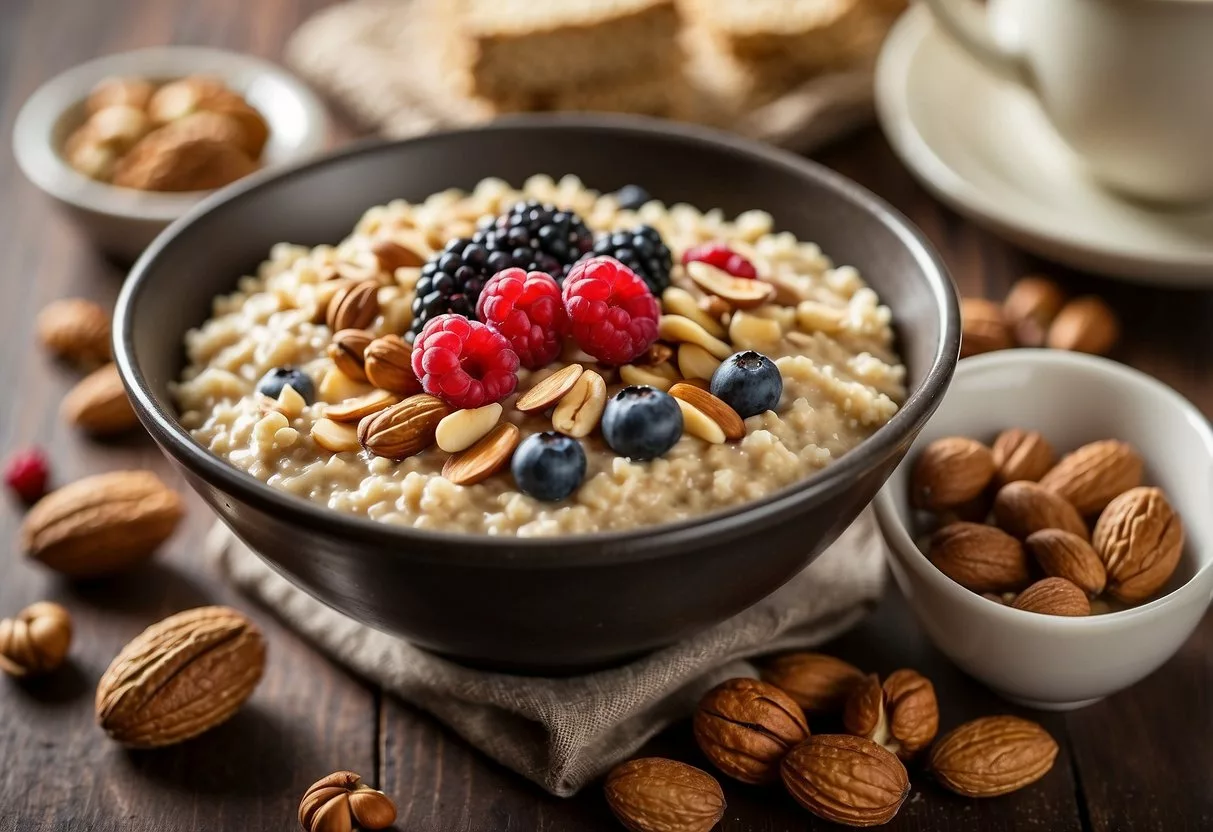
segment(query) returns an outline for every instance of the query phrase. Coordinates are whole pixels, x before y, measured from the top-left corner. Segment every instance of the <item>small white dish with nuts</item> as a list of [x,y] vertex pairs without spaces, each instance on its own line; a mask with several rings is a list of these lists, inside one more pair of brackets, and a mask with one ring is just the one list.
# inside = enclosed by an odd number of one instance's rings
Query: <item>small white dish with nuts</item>
[[[264,130],[252,159],[226,158],[226,169],[240,175],[252,169],[275,167],[307,158],[324,150],[328,135],[328,119],[321,101],[300,81],[274,64],[252,56],[208,48],[167,46],[110,55],[76,66],[46,82],[24,103],[14,125],[13,150],[24,175],[68,211],[80,228],[106,253],[132,261],[160,231],[212,192],[214,183],[235,179],[235,174],[221,176],[199,190],[188,190],[180,181],[169,187],[152,184],[147,166],[124,180],[136,185],[123,188],[109,182],[110,155],[130,148],[99,147],[80,142],[80,126],[97,117],[97,87],[120,78],[155,89],[181,79],[204,77],[224,87],[264,121]],[[150,102],[109,97],[110,115],[121,118],[100,118],[105,136],[127,139],[143,115],[147,115],[147,128],[157,127],[158,119],[144,106]],[[164,159],[150,159],[163,174]]]
[[[1143,373],[1105,359],[1053,350],[1018,350],[980,356],[961,362],[943,403],[875,501],[878,519],[890,545],[893,576],[934,644],[962,668],[1008,699],[1038,708],[1062,710],[1086,705],[1139,681],[1173,656],[1199,622],[1213,597],[1213,433],[1204,416],[1176,392]],[[946,459],[931,473],[932,458],[964,456],[962,446],[971,446],[973,458],[997,460],[991,465],[954,465]]]

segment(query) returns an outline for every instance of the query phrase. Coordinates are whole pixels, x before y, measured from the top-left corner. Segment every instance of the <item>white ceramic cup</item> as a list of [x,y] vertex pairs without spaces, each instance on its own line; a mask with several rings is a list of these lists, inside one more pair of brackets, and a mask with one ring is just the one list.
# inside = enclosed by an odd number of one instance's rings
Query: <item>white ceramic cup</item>
[[1191,204],[1213,198],[1213,19],[1213,0],[990,0],[986,16],[975,0],[924,0],[942,27],[985,66],[1024,85],[1035,94],[1057,131],[1075,151],[1098,182],[1125,195],[1153,202]]

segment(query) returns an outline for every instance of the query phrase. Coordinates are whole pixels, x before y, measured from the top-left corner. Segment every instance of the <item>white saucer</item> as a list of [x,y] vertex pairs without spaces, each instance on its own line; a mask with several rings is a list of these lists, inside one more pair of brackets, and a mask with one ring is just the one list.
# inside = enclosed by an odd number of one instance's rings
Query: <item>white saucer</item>
[[989,227],[1024,249],[1076,268],[1157,284],[1213,286],[1213,207],[1170,211],[1138,205],[1113,196],[1088,178],[1027,91],[993,76],[938,30],[926,8],[914,6],[898,21],[883,47],[876,73],[876,102],[880,122],[894,150],[923,185],[956,210]]

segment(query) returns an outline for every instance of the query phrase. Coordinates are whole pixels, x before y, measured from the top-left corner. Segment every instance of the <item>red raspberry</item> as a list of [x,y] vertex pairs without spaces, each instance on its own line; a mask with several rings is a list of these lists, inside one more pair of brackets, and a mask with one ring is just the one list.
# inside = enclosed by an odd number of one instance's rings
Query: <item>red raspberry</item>
[[658,303],[641,277],[613,257],[600,256],[578,261],[570,270],[563,284],[563,297],[570,320],[572,336],[582,350],[602,361],[614,364],[624,364],[641,355],[656,341],[660,311]]
[[48,465],[42,453],[34,448],[14,454],[6,465],[4,479],[9,488],[23,501],[28,504],[34,503],[45,494],[49,475]]
[[742,255],[734,251],[722,242],[710,242],[690,248],[683,254],[681,262],[685,265],[694,261],[701,261],[720,269],[735,277],[755,279],[757,275],[757,271],[752,263]]
[[479,407],[503,399],[515,390],[517,383],[518,356],[503,335],[483,323],[455,314],[443,314],[430,319],[415,340],[411,357],[412,367],[425,391],[442,399],[453,407],[462,409]]
[[548,273],[536,271],[526,272],[520,268],[510,268],[499,272],[486,283],[479,297],[476,308],[476,317],[505,336],[519,357],[523,367],[536,370],[552,362],[561,351],[562,341],[568,329],[568,318],[564,308],[559,285]]

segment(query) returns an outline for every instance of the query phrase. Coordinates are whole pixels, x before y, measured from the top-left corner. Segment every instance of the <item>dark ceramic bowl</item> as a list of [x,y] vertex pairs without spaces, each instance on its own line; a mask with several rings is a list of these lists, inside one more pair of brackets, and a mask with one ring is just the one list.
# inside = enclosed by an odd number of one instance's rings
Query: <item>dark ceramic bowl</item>
[[[194,487],[236,534],[290,580],[330,605],[356,619],[463,661],[529,672],[560,672],[613,662],[675,641],[736,613],[777,589],[834,540],[872,499],[937,405],[952,375],[959,347],[959,315],[955,293],[941,262],[916,230],[886,204],[842,177],[795,156],[706,130],[632,118],[567,116],[514,118],[483,128],[430,135],[401,142],[357,147],[286,171],[252,177],[204,203],[161,235],[136,264],[119,299],[115,322],[116,359],[141,421]],[[207,453],[177,422],[167,386],[183,367],[183,333],[207,318],[213,296],[231,291],[239,275],[251,273],[276,241],[315,245],[344,237],[367,207],[398,198],[417,199],[452,186],[466,188],[491,175],[516,184],[535,173],[574,174],[599,191],[637,182],[668,204],[681,201],[733,215],[751,207],[770,211],[777,227],[818,243],[836,263],[855,265],[893,311],[912,393],[895,418],[830,468],[758,502],[684,522],[620,532],[541,539],[478,536],[411,530],[344,515],[272,488]]]

